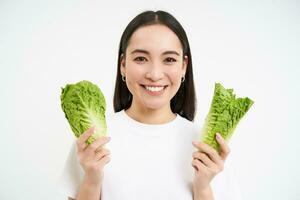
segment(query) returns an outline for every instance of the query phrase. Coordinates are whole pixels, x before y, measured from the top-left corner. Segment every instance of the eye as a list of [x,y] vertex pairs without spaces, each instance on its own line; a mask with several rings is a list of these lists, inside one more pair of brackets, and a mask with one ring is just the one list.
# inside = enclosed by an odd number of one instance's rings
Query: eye
[[141,62],[145,61],[145,57],[138,57],[133,60],[140,62]]
[[170,63],[174,62],[178,61],[177,60],[171,57],[169,57],[165,59],[166,61]]

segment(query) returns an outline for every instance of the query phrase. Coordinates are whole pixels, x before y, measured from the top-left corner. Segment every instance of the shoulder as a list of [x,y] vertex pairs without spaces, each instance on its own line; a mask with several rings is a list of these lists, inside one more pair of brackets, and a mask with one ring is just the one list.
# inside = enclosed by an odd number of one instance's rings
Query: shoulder
[[182,132],[186,133],[192,137],[191,139],[193,140],[197,140],[199,137],[199,133],[200,133],[199,129],[193,121],[189,121],[189,120],[183,117],[178,114],[177,117],[178,118],[177,121],[176,128],[178,129]]
[[183,128],[187,128],[187,129],[196,131],[197,129],[197,127],[193,121],[189,121],[189,120],[183,117],[178,114],[177,117],[178,118],[177,123],[178,121],[177,125],[183,127]]
[[112,136],[119,133],[117,132],[120,132],[120,130],[124,130],[126,126],[127,127],[125,118],[123,113],[121,112],[123,111],[119,111],[119,112],[112,113],[108,113],[106,116],[107,134],[111,136]]
[[106,114],[106,122],[108,127],[116,126],[117,125],[121,123],[124,123],[124,117],[122,111],[118,111],[120,112],[110,113]]
[[114,119],[122,117],[121,116],[122,111],[118,111],[120,112],[111,112],[106,114],[106,118],[107,120]]
[[119,121],[124,118],[124,114],[123,111],[120,111],[118,112],[107,113],[106,115],[106,119],[109,124],[111,121]]
[[177,117],[179,118],[179,121],[182,121],[180,122],[188,126],[194,126],[194,122],[191,121],[185,118],[178,114],[177,113]]

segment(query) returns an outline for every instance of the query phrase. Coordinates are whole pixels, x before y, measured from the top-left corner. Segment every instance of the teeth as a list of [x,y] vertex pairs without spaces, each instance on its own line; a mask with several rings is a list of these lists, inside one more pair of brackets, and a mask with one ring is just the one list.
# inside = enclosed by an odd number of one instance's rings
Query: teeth
[[145,86],[146,89],[153,92],[157,92],[162,90],[165,88],[163,87],[155,87]]

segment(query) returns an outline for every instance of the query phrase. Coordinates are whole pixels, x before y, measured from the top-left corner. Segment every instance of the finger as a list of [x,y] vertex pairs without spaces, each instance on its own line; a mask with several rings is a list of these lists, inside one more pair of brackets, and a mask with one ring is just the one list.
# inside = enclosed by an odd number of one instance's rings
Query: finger
[[199,171],[207,170],[207,168],[204,163],[203,163],[199,160],[195,159],[192,161],[192,166],[196,169],[197,173]]
[[104,137],[105,143],[102,145],[98,146],[96,150],[94,151],[97,152],[106,147],[106,144],[112,139],[109,137],[104,136],[103,139]]
[[110,159],[109,155],[107,155],[103,157],[97,162],[101,165],[104,165],[108,163],[109,161],[110,163]]
[[88,138],[94,133],[95,127],[93,127],[95,126],[91,127],[82,134],[78,139],[80,143],[85,143]]
[[197,152],[193,153],[193,159],[197,159],[199,160],[208,167],[211,168],[217,167],[216,164],[204,153]]
[[94,142],[87,147],[87,150],[91,152],[96,153],[96,151],[99,151],[104,145],[110,141],[110,137],[100,136],[102,137],[97,138]]
[[98,161],[104,157],[105,156],[110,155],[110,151],[107,149],[103,149],[99,151],[96,153],[96,161]]
[[221,158],[217,151],[213,148],[207,144],[203,142],[193,142],[193,145],[200,151],[198,152],[202,152],[208,155],[212,161],[216,163],[218,165],[219,165],[223,162],[221,162]]
[[78,149],[79,151],[83,151],[87,146],[86,140],[93,134],[95,127],[92,127],[90,128],[86,131],[77,139],[77,143]]
[[217,133],[216,135],[216,139],[220,146],[220,155],[223,160],[225,160],[230,152],[230,149],[226,141],[225,140],[221,135],[222,134]]

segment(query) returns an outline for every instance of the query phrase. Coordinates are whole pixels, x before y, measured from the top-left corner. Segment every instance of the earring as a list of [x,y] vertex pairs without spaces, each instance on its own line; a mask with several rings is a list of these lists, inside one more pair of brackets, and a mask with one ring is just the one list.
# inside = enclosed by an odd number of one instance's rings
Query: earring
[[122,78],[121,78],[123,82],[126,82],[126,77],[122,75]]
[[185,81],[185,77],[184,75],[181,79],[181,83],[183,83]]

